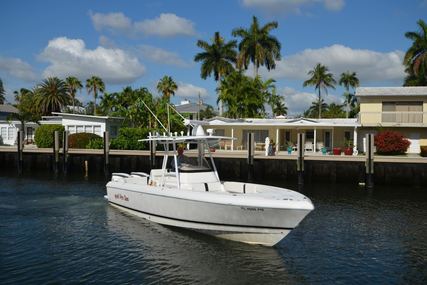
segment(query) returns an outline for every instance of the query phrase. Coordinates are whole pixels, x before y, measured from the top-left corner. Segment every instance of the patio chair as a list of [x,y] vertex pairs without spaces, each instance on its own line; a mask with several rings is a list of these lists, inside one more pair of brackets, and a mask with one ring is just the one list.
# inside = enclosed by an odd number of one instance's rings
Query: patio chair
[[322,142],[317,142],[316,145],[316,150],[320,151],[324,146],[324,143]]
[[307,151],[313,151],[313,143],[309,141],[305,143],[304,150]]

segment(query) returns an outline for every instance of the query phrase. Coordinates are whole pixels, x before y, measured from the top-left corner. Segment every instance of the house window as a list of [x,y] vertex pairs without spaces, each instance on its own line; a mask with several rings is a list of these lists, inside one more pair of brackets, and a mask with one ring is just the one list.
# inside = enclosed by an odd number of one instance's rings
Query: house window
[[423,123],[423,102],[382,102],[382,122],[387,123]]
[[76,126],[68,126],[67,129],[70,134],[72,134],[76,133]]
[[94,133],[99,136],[102,136],[101,130],[101,126],[94,126]]
[[285,140],[286,144],[287,142],[291,142],[291,132],[290,131],[286,131],[285,134]]
[[111,137],[116,137],[118,133],[118,127],[116,126],[110,126],[110,129]]
[[306,134],[306,141],[310,141],[313,142],[314,138],[314,131],[308,131],[304,134]]
[[250,132],[254,133],[254,141],[257,142],[265,142],[266,137],[268,137],[268,130],[243,130],[243,145],[246,145],[247,140],[247,136]]
[[84,127],[82,126],[76,126],[76,133],[83,133],[84,131]]
[[15,137],[15,133],[16,129],[11,127],[9,127],[8,130],[8,138],[9,140],[13,140]]
[[215,129],[214,134],[217,136],[225,136],[225,130],[223,129]]
[[351,133],[349,131],[345,131],[344,134],[345,141],[347,141],[351,140]]
[[93,133],[93,127],[91,126],[85,126],[84,128],[84,132],[87,133]]
[[1,133],[0,133],[3,140],[7,139],[7,129],[6,127],[2,127],[1,129]]

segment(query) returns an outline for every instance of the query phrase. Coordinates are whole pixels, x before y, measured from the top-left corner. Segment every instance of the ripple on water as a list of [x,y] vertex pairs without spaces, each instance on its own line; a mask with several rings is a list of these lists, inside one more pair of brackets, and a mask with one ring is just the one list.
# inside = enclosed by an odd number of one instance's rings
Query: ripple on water
[[218,239],[193,232],[157,225],[130,215],[107,205],[103,197],[105,190],[103,182],[79,181],[59,181],[9,178],[0,177],[0,261],[0,284],[48,283],[120,283],[143,284],[159,283],[178,284],[213,284],[246,283],[274,284],[349,283],[353,284],[372,283],[386,284],[405,283],[426,283],[427,229],[427,194],[397,188],[392,191],[378,191],[370,194],[348,186],[338,189],[329,185],[307,188],[306,193],[314,202],[316,209],[282,242],[274,248],[247,245]]

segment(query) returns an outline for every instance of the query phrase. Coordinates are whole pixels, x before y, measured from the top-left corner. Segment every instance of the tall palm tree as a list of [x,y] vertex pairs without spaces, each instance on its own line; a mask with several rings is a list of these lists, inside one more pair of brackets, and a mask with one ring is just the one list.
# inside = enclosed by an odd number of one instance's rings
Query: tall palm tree
[[355,100],[355,98],[354,93],[350,93],[350,87],[354,89],[355,88],[359,86],[359,80],[357,77],[356,72],[352,72],[348,71],[343,73],[342,73],[340,77],[339,84],[340,85],[344,86],[346,91],[344,94],[346,106],[346,118],[350,117],[349,116],[350,106]]
[[5,92],[3,84],[3,82],[0,77],[0,104],[4,104],[5,98]]
[[97,113],[96,108],[96,100],[98,96],[98,92],[104,93],[105,89],[105,85],[101,78],[100,78],[96,76],[92,76],[91,78],[87,79],[86,83],[86,87],[88,94],[93,93],[94,97],[94,115],[98,114]]
[[71,112],[75,113],[75,100],[76,92],[82,89],[82,86],[83,88],[81,81],[77,78],[72,76],[65,78],[65,82],[67,86],[69,96],[71,97],[73,106],[73,111]]
[[249,29],[241,28],[234,29],[232,32],[233,36],[242,38],[237,49],[239,49],[238,62],[238,67],[247,69],[250,62],[254,63],[254,77],[258,76],[258,68],[265,65],[268,70],[274,69],[276,65],[275,61],[281,59],[280,48],[281,50],[281,45],[277,38],[271,35],[270,32],[278,27],[278,23],[276,21],[270,22],[261,27],[260,26],[257,17],[253,16],[252,22]]
[[423,81],[425,82],[427,79],[427,25],[421,18],[417,23],[421,31],[415,32],[409,32],[405,33],[405,37],[412,40],[412,45],[407,51],[404,58],[404,64],[409,72],[410,76],[412,73],[415,77],[424,76]]
[[[237,45],[237,41],[233,40],[226,42],[223,37],[221,37],[219,32],[215,32],[214,37],[211,44],[207,42],[202,40],[198,40],[197,45],[199,48],[203,49],[203,51],[195,55],[194,60],[197,62],[202,62],[201,69],[201,77],[205,79],[213,74],[215,80],[217,82],[219,88],[219,82],[223,76],[231,73],[234,69],[233,64],[236,63],[236,59],[237,53],[235,49]],[[219,101],[220,117],[222,114],[222,100]]]
[[113,94],[108,93],[104,93],[104,95],[99,99],[101,99],[100,106],[102,114],[105,115],[110,116],[115,110],[116,105],[117,107],[116,93],[111,93]]
[[318,118],[321,119],[321,102],[322,98],[321,89],[328,93],[328,88],[335,89],[336,80],[333,78],[333,74],[328,72],[329,71],[327,67],[319,63],[314,67],[314,69],[309,71],[308,73],[311,77],[303,83],[303,87],[310,86],[315,86],[315,88],[318,92]]
[[51,112],[60,112],[62,107],[69,103],[69,98],[67,94],[67,87],[64,81],[56,77],[49,77],[42,82],[36,89],[36,100],[40,109],[41,113],[45,115],[50,115]]
[[319,114],[319,110],[321,110],[321,112],[327,112],[328,108],[328,106],[324,101],[322,98],[321,101],[313,101],[310,107],[305,111],[303,115],[304,117],[313,118],[319,117],[318,114]]
[[158,92],[162,93],[164,99],[165,98],[168,102],[170,101],[170,97],[174,95],[176,90],[178,89],[178,87],[176,83],[172,78],[173,77],[167,76],[166,75],[158,82],[157,87]]

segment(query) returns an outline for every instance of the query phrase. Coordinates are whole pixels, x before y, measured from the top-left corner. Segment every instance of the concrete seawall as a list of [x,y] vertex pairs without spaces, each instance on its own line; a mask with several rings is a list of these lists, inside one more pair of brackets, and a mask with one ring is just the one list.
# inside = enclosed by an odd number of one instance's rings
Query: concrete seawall
[[[305,161],[305,169],[304,178],[307,183],[319,182],[336,183],[355,183],[364,182],[365,167],[364,156],[349,157],[341,156],[306,156]],[[375,157],[374,179],[376,184],[389,185],[397,184],[413,186],[427,186],[427,158]],[[255,181],[270,180],[276,180],[297,181],[296,155],[280,155],[272,157],[264,157],[260,153],[255,156],[254,163]],[[102,150],[70,150],[68,158],[68,173],[85,175],[85,161],[87,161],[89,175],[101,175],[104,170]],[[220,176],[224,180],[246,180],[248,171],[245,153],[218,152],[214,154],[215,160]],[[118,151],[110,151],[110,172],[149,171],[149,151]],[[37,149],[35,150],[25,150],[23,154],[23,173],[42,171],[47,172],[52,172],[54,161],[51,149]],[[1,148],[0,153],[0,171],[12,171],[17,168],[17,155],[16,150]],[[156,159],[157,166],[161,166],[162,154],[158,152]],[[59,169],[62,170],[62,154]],[[187,156],[195,156],[190,151]]]

